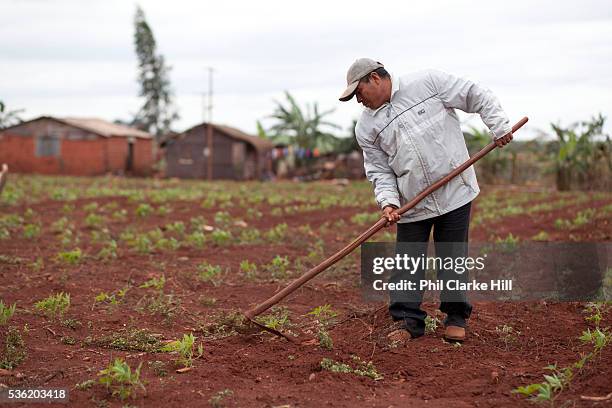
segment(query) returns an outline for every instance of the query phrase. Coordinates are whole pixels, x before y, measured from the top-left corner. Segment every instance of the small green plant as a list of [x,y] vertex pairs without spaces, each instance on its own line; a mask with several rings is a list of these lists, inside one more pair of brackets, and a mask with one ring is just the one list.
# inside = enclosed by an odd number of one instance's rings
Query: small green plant
[[127,219],[127,210],[125,209],[119,209],[121,210],[114,211],[111,216],[113,220],[120,221],[126,221]]
[[0,368],[11,370],[19,365],[26,358],[27,354],[24,341],[18,328],[13,327],[9,327],[6,335],[4,352],[0,361]]
[[102,370],[98,373],[99,378],[99,382],[112,392],[113,396],[117,395],[122,401],[130,397],[130,396],[134,398],[138,389],[140,389],[146,393],[146,389],[140,378],[140,373],[142,362],[133,372],[128,363],[121,358],[116,358],[114,362],[110,363],[106,369]]
[[99,207],[97,202],[91,202],[83,207],[83,211],[88,213],[93,212],[95,212],[98,208]]
[[324,325],[328,325],[331,321],[334,318],[339,314],[330,307],[332,305],[326,304],[324,305],[318,306],[313,309],[306,314],[312,316],[320,323]]
[[440,319],[436,316],[430,317],[432,316],[427,316],[425,319],[425,333],[429,334],[431,333],[435,333],[438,327],[441,323]]
[[289,310],[285,307],[273,307],[268,314],[257,317],[256,319],[259,323],[276,330],[282,330],[291,326],[292,326],[289,317]]
[[155,277],[148,280],[139,286],[141,288],[153,288],[158,291],[163,291],[166,282],[165,275],[163,275],[159,277]]
[[228,212],[224,211],[218,211],[220,212],[216,212],[214,216],[214,223],[222,227],[226,227],[230,225],[231,223],[231,216]]
[[380,219],[380,214],[378,213],[373,213],[365,212],[363,213],[359,213],[351,217],[350,221],[358,225],[362,225],[374,223]]
[[116,241],[111,239],[97,254],[97,258],[101,260],[107,260],[116,259],[118,256],[118,246]]
[[162,205],[157,208],[157,214],[161,216],[165,216],[171,213],[172,212],[172,208],[166,205]]
[[286,223],[282,223],[275,226],[266,232],[265,235],[266,240],[271,241],[269,242],[276,243],[281,242],[285,239],[287,232],[288,227]]
[[328,358],[323,358],[320,364],[322,369],[338,373],[350,373],[371,378],[376,381],[384,378],[381,374],[377,372],[376,368],[371,361],[366,363],[357,356],[353,356],[353,361],[357,364],[356,368],[352,368],[350,365],[332,360]]
[[175,221],[175,222],[167,224],[166,223],[165,229],[170,232],[176,233],[180,236],[184,235],[186,231],[186,227],[184,223],[181,221]]
[[41,228],[40,224],[25,224],[23,228],[23,234],[24,238],[30,239],[35,238],[39,236],[41,232]]
[[60,262],[71,265],[75,265],[81,262],[83,257],[83,254],[80,248],[77,248],[71,251],[59,252],[56,257]]
[[85,219],[85,225],[90,228],[100,228],[104,225],[105,221],[103,216],[94,213],[90,213]]
[[240,243],[245,244],[249,244],[258,243],[261,239],[261,234],[259,230],[255,228],[246,228],[241,231],[239,238]]
[[90,380],[86,380],[80,383],[75,384],[75,389],[83,391],[86,390],[90,389],[92,386],[96,384],[97,383],[93,380],[89,379]]
[[283,279],[287,278],[288,274],[287,273],[287,269],[290,263],[286,256],[282,256],[276,255],[270,263],[266,267],[267,271],[270,272],[272,279]]
[[198,278],[202,281],[207,282],[211,282],[214,286],[218,286],[223,282],[221,277],[222,271],[221,266],[217,265],[213,265],[206,262],[202,262],[197,266],[198,274]]
[[512,326],[505,325],[501,326],[497,326],[495,329],[496,332],[504,342],[506,349],[508,349],[509,345],[518,342],[518,336],[520,336],[521,332],[515,330]]
[[191,246],[199,249],[203,248],[205,243],[206,243],[206,236],[200,231],[196,231],[192,233],[187,235],[186,238],[187,243]]
[[550,235],[548,232],[544,231],[540,231],[538,234],[534,235],[531,239],[534,241],[549,241],[550,239]]
[[70,295],[63,292],[50,296],[36,303],[35,303],[34,307],[39,311],[43,313],[49,317],[61,316],[67,311],[70,306]]
[[153,212],[153,207],[147,203],[142,203],[136,208],[135,212],[137,216],[141,217],[145,217],[149,215]]
[[257,272],[257,265],[254,263],[247,260],[243,260],[240,264],[240,272],[244,274],[244,275],[247,279],[252,280],[256,278]]
[[214,395],[208,400],[209,404],[214,408],[222,408],[225,404],[224,405],[224,400],[229,397],[233,396],[233,391],[230,389],[225,389],[223,390],[218,392]]
[[121,330],[112,332],[111,334],[105,335],[95,338],[89,336],[84,339],[84,345],[127,351],[159,352],[162,345],[160,341],[161,335],[152,333],[148,329],[125,328]]
[[98,304],[104,304],[108,305],[112,308],[118,306],[123,300],[125,296],[130,289],[130,285],[111,293],[104,292],[100,292],[94,299],[94,303],[92,309]]
[[[196,338],[192,333],[188,334],[190,335],[184,334],[182,340],[176,340],[166,344],[161,349],[161,351],[166,352],[174,352],[178,353],[179,357],[177,363],[186,367],[191,367],[193,363],[194,353],[194,346]],[[203,346],[201,342],[198,346],[198,353],[195,358],[201,357],[203,353]]]
[[232,234],[228,231],[217,229],[211,233],[211,237],[212,241],[215,245],[220,246],[226,244],[231,240],[232,236]]
[[516,250],[521,239],[517,237],[510,233],[504,238],[497,238],[495,242],[500,250],[504,252],[512,252]]
[[4,304],[3,300],[0,299],[0,325],[6,325],[6,324],[10,318],[14,315],[16,309],[16,305],[15,303],[11,306],[9,306]]

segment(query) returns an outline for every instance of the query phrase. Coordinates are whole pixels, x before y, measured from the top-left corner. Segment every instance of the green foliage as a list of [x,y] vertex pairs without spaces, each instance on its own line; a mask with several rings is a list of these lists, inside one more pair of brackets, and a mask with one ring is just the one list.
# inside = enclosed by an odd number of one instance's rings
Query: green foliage
[[24,341],[19,330],[19,329],[10,326],[6,334],[5,345],[4,350],[0,359],[0,368],[11,370],[18,366],[27,356],[27,354]]
[[84,341],[84,345],[127,351],[158,352],[162,346],[160,339],[160,335],[152,334],[148,329],[124,328],[125,329],[95,338],[88,336]]
[[[188,334],[190,335],[184,334],[182,340],[176,340],[166,344],[161,349],[161,351],[166,352],[174,352],[178,353],[179,357],[177,363],[185,367],[189,367],[193,365],[194,351],[194,346],[196,338],[192,333]],[[203,347],[201,342],[198,347],[198,354],[195,358],[200,357],[203,353]]]
[[211,233],[211,237],[212,241],[215,245],[220,246],[227,244],[231,240],[232,236],[232,234],[228,231],[217,229]]
[[117,242],[114,240],[110,240],[107,244],[107,245],[102,248],[97,255],[97,258],[102,260],[106,260],[115,259],[119,256],[117,252],[118,248]]
[[441,323],[440,319],[436,316],[426,316],[425,321],[425,333],[429,334],[430,333],[435,333],[437,328]]
[[153,207],[147,203],[142,203],[136,208],[135,212],[137,216],[141,217],[145,217],[153,213]]
[[256,278],[257,272],[257,265],[247,260],[243,260],[240,264],[240,271],[247,279],[252,280]]
[[550,124],[558,139],[558,146],[553,156],[556,174],[557,189],[562,192],[574,188],[576,184],[581,184],[587,187],[601,181],[597,171],[598,167],[607,167],[608,178],[612,169],[612,143],[609,137],[603,133],[604,124],[606,119],[602,114],[589,120],[575,123],[566,128],[554,124]]
[[384,378],[381,374],[377,372],[376,368],[371,361],[366,363],[357,356],[353,356],[353,361],[357,364],[355,368],[353,368],[349,365],[344,363],[338,362],[328,358],[323,358],[320,364],[322,369],[338,373],[350,373],[371,378],[376,381]]
[[337,316],[337,312],[332,309],[330,304],[326,304],[324,305],[318,306],[313,309],[306,314],[312,316],[320,323],[324,325],[328,325],[331,321],[331,320]]
[[87,227],[94,228],[100,228],[104,225],[105,221],[104,217],[98,214],[92,213],[87,215],[85,219],[85,224]]
[[39,311],[43,313],[49,317],[61,316],[69,309],[70,305],[70,295],[63,292],[61,292],[54,295],[52,295],[40,301],[35,303],[34,307]]
[[214,216],[214,220],[215,224],[216,224],[223,228],[227,227],[232,224],[231,223],[232,218],[230,214],[228,212],[224,211],[217,211]]
[[288,227],[286,223],[282,223],[276,225],[265,233],[265,238],[269,241],[273,243],[278,243],[284,241],[285,239]]
[[185,234],[186,228],[185,224],[181,221],[177,221],[168,224],[167,223],[165,227],[167,231],[175,233],[180,236],[182,236]]
[[289,318],[289,310],[285,307],[272,307],[269,314],[262,315],[257,317],[256,319],[259,323],[268,327],[279,331],[287,328],[293,326]]
[[221,266],[209,264],[208,262],[202,262],[197,266],[198,272],[198,278],[202,281],[207,282],[211,282],[215,286],[219,286],[222,281],[221,277],[222,271]]
[[140,379],[140,373],[142,362],[133,372],[128,363],[121,358],[116,358],[114,362],[110,363],[106,369],[102,370],[98,373],[99,378],[99,382],[112,392],[113,396],[117,395],[122,401],[130,397],[134,398],[138,389],[140,389],[144,392],[146,392],[145,386]]
[[153,288],[158,291],[163,291],[166,282],[165,275],[163,275],[159,277],[154,277],[148,280],[139,286],[141,288]]
[[83,254],[80,248],[77,248],[71,251],[59,252],[56,257],[60,262],[72,265],[75,265],[81,262],[83,257]]
[[0,325],[6,325],[6,324],[10,318],[14,315],[16,309],[16,305],[15,303],[11,306],[5,305],[2,299],[0,299]]
[[100,292],[94,299],[94,305],[92,306],[92,310],[97,304],[105,304],[111,307],[115,307],[119,305],[123,300],[125,296],[130,289],[130,285],[111,293],[104,292]]
[[270,116],[276,121],[268,131],[271,139],[275,142],[289,144],[296,146],[312,149],[317,148],[324,153],[334,151],[338,144],[338,139],[329,130],[341,128],[339,126],[323,119],[334,110],[325,111],[320,113],[316,102],[312,106],[307,105],[305,113],[288,91],[285,93],[287,105],[285,106],[278,101],[274,113]]
[[191,246],[199,249],[203,248],[205,243],[206,243],[206,236],[200,231],[195,231],[192,233],[187,235],[186,238],[187,243]]
[[68,228],[68,218],[64,217],[63,217],[52,223],[51,226],[51,230],[54,232],[61,232]]
[[285,256],[276,255],[270,263],[266,266],[266,270],[270,273],[273,279],[283,279],[287,278],[288,274],[287,273],[287,269],[290,263],[287,257]]
[[23,228],[23,234],[24,238],[30,239],[35,238],[39,236],[41,232],[41,228],[40,224],[25,224]]

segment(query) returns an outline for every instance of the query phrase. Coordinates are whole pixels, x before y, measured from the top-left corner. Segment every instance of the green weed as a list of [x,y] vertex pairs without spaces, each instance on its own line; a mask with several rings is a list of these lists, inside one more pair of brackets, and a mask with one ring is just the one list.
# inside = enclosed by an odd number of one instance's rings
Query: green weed
[[9,306],[4,304],[3,300],[0,299],[0,325],[6,325],[6,324],[10,318],[14,315],[16,309],[16,305],[15,303],[11,306]]
[[99,378],[99,382],[112,392],[113,396],[117,395],[122,401],[130,397],[130,396],[134,398],[138,389],[146,393],[146,389],[140,378],[140,373],[142,362],[133,372],[127,362],[120,358],[116,358],[113,363],[110,363],[106,369],[102,370],[98,373]]
[[[189,367],[193,365],[194,351],[194,346],[196,338],[192,333],[188,334],[190,335],[184,334],[182,340],[176,340],[166,344],[161,349],[161,351],[166,352],[173,352],[178,353],[179,357],[177,363],[185,367]],[[203,345],[200,343],[198,346],[198,353],[195,358],[201,357],[203,353]]]
[[6,333],[5,348],[0,360],[0,368],[11,370],[18,366],[27,356],[25,344],[18,328],[10,327]]
[[61,316],[67,311],[70,306],[70,295],[63,292],[50,296],[36,303],[35,303],[34,307],[39,311],[43,313],[49,317]]

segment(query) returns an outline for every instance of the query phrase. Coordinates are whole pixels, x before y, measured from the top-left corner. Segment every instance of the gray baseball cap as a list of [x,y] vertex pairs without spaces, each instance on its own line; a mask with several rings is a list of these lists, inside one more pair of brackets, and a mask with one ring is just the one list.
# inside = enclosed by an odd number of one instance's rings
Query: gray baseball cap
[[339,98],[340,101],[348,101],[353,97],[360,80],[361,79],[373,71],[379,68],[384,67],[382,63],[373,60],[368,58],[360,58],[353,63],[348,70],[347,75],[347,87]]

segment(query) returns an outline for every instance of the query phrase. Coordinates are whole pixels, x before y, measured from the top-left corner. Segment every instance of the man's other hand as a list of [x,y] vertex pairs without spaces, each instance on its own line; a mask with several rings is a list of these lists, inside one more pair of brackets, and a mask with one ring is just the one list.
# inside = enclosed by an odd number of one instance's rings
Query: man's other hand
[[396,211],[398,209],[394,206],[390,205],[384,207],[382,211],[383,215],[387,220],[387,224],[384,226],[388,226],[398,221],[401,217]]
[[496,139],[495,142],[498,147],[502,147],[510,142],[513,138],[513,134],[514,133],[510,132],[509,133],[505,135],[500,138]]

